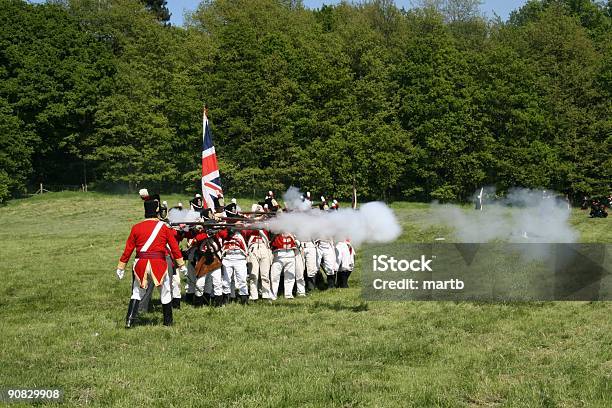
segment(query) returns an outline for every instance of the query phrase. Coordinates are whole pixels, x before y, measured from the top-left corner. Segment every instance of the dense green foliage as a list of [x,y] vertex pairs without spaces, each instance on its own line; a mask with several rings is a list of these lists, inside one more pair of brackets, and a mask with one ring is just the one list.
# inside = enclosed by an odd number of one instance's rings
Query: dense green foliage
[[485,20],[474,12],[478,0],[424,1],[419,9],[399,10],[388,0],[377,0],[358,5],[344,3],[315,10],[305,9],[299,0],[204,0],[183,29],[166,25],[165,1],[109,0],[70,0],[35,6],[19,0],[0,0],[0,139],[0,200],[20,194],[30,184],[41,182],[58,184],[111,183],[173,191],[195,190],[198,186],[202,104],[207,103],[225,189],[234,194],[251,194],[292,185],[346,199],[355,181],[361,196],[368,198],[466,200],[480,185],[543,187],[578,195],[608,192],[612,172],[612,4],[585,0],[533,0],[512,14],[508,22]]

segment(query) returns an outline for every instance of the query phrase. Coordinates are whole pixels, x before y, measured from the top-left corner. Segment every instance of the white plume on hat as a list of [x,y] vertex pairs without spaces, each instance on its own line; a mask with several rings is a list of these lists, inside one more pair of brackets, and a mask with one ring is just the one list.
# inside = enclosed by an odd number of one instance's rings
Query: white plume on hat
[[326,201],[325,200],[325,197],[323,196],[320,197],[322,202]]
[[237,202],[236,198],[232,198],[231,201],[232,203],[236,204]]
[[195,196],[195,198],[201,198],[202,196],[198,193],[196,193]]
[[148,190],[145,188],[141,189],[140,188],[139,193],[140,197],[145,198],[149,196]]

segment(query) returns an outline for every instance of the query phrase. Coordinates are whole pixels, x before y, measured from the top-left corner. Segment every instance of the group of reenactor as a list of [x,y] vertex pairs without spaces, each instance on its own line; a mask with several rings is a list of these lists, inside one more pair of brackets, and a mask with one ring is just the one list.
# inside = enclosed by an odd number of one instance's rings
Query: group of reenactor
[[594,197],[590,198],[585,196],[582,203],[581,209],[585,210],[589,209],[589,218],[608,218],[608,209],[612,207],[612,193],[606,197]]
[[[304,296],[316,289],[347,288],[349,277],[354,268],[355,250],[348,239],[336,243],[330,238],[303,241],[297,236],[286,232],[275,234],[261,226],[266,219],[283,210],[270,190],[264,200],[252,206],[251,211],[243,212],[234,198],[226,207],[220,194],[215,201],[215,210],[204,208],[201,195],[197,193],[190,202],[190,209],[201,215],[198,221],[172,224],[168,222],[168,204],[157,195],[150,195],[145,188],[139,192],[145,207],[145,220],[133,226],[116,271],[119,278],[123,278],[126,265],[132,252],[137,251],[133,269],[132,293],[126,318],[126,327],[132,327],[140,310],[148,309],[153,287],[160,287],[164,326],[172,324],[172,309],[180,308],[181,299],[195,307],[209,306],[222,307],[231,302],[244,304],[261,299],[273,301],[282,296],[287,299]],[[301,200],[311,207],[325,211],[338,210],[337,200],[329,202],[322,196],[319,205],[313,205],[308,192]],[[181,288],[181,279],[185,279],[183,297]],[[173,208],[183,210],[182,202]]]

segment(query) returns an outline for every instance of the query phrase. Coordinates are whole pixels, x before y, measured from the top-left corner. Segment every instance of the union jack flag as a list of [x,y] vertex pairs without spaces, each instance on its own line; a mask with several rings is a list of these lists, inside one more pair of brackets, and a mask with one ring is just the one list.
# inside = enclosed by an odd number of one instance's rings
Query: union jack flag
[[207,116],[207,108],[205,108],[203,112],[203,139],[202,162],[202,195],[204,199],[203,206],[205,208],[215,208],[214,199],[223,194],[222,190],[218,163]]

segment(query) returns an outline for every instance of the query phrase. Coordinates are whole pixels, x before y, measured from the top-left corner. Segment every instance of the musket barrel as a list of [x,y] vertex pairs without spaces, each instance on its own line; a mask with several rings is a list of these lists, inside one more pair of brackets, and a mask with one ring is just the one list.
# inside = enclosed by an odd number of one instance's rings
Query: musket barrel
[[170,223],[171,226],[178,226],[182,225],[195,226],[200,225],[206,228],[226,228],[236,230],[262,230],[266,228],[250,225],[240,225],[224,223],[214,223],[203,221],[201,222],[194,222]]

